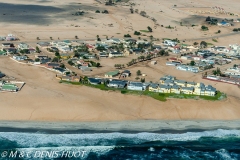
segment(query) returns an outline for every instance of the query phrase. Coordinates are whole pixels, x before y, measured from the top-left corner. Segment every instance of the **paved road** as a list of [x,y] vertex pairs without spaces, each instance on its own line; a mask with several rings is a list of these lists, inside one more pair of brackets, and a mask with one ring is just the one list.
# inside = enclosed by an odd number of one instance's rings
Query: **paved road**
[[217,38],[226,37],[234,35],[240,34],[240,32],[231,32],[233,33],[224,34],[220,34],[213,36],[207,37],[197,38],[191,39],[187,39],[185,40],[192,41],[196,41],[201,40],[212,39]]

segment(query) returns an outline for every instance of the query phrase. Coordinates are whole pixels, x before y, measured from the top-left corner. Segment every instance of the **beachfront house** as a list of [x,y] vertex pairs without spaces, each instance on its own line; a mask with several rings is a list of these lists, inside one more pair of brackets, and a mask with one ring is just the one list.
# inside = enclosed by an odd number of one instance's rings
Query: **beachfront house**
[[205,95],[205,85],[202,83],[196,83],[196,86],[195,86],[193,94],[200,95]]
[[61,74],[64,74],[68,71],[66,69],[59,67],[53,67],[52,69],[57,72]]
[[186,82],[186,87],[195,87],[196,83],[194,82]]
[[27,58],[27,56],[13,56],[13,60],[14,59],[18,61],[26,60]]
[[162,84],[166,85],[171,86],[175,85],[174,80],[171,80],[167,79],[163,81],[165,82]]
[[115,77],[119,75],[119,71],[117,70],[115,71],[107,72],[105,75],[106,78],[111,78]]
[[129,82],[128,86],[127,84],[127,89],[131,90],[142,91],[144,90],[143,85],[143,83],[139,82]]
[[88,78],[88,82],[93,85],[96,85],[101,84],[101,79],[93,78]]
[[185,87],[186,87],[186,84],[187,82],[183,80],[176,80],[174,81],[178,86]]
[[151,83],[149,86],[149,91],[154,92],[159,92],[159,84],[155,83]]
[[170,90],[172,94],[173,93],[180,94],[180,86],[177,85],[173,85]]
[[215,96],[217,92],[216,90],[217,89],[211,86],[212,85],[207,85],[205,88],[205,95],[208,96]]
[[171,86],[165,85],[159,85],[159,92],[162,93],[171,93]]
[[185,94],[193,94],[194,88],[195,87],[182,87],[181,90],[182,93]]
[[[166,75],[160,78],[160,83],[162,84],[173,83],[176,78],[177,77],[169,76],[171,75]],[[166,82],[166,80],[167,80],[167,81]]]
[[127,84],[127,81],[117,80],[113,80],[109,81],[110,82],[106,85],[109,87],[118,88],[125,88]]

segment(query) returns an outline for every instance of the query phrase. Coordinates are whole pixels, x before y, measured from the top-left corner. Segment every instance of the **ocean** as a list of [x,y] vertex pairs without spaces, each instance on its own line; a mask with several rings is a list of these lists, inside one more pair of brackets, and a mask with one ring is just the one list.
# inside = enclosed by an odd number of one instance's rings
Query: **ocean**
[[33,160],[37,159],[52,160],[68,159],[101,160],[156,160],[163,159],[170,160],[174,159],[183,160],[200,160],[204,159],[215,160],[240,160],[240,130],[236,130],[216,129],[218,130],[198,131],[172,131],[168,133],[163,133],[159,132],[154,133],[144,132],[133,133],[129,132],[125,133],[117,132],[100,133],[100,132],[70,133],[32,132],[0,132],[0,159],[19,159],[29,159]]

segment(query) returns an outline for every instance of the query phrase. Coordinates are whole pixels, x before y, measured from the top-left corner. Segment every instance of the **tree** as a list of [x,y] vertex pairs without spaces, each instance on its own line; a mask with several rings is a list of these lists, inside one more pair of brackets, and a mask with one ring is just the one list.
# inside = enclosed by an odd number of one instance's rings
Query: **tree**
[[99,44],[96,48],[96,50],[101,51],[107,50],[106,49],[104,46],[100,45]]
[[50,40],[53,40],[52,36],[51,38],[50,36]]
[[136,32],[135,30],[134,35],[141,35],[141,33],[137,31]]
[[74,52],[74,56],[72,57],[75,57],[79,58],[80,56],[81,55],[77,52]]
[[75,39],[78,39],[78,36],[76,34]]
[[40,38],[38,37],[35,39],[40,40]]
[[136,72],[137,76],[143,75],[142,74],[140,70],[139,70]]
[[60,56],[59,52],[55,52],[55,56],[57,57],[61,57]]
[[207,46],[207,42],[203,41],[202,40],[200,44],[202,48],[206,48]]
[[213,74],[219,76],[222,74],[220,68],[216,68],[218,69],[212,71]]
[[95,13],[100,13],[99,9],[98,11],[97,9]]
[[151,58],[151,55],[149,53],[146,58],[148,60],[152,59]]
[[70,52],[72,49],[72,45],[69,45]]
[[212,19],[208,16],[206,19],[206,22],[210,22],[211,20]]
[[145,17],[147,15],[145,11],[141,11],[140,14],[141,16]]
[[96,67],[100,67],[101,66],[99,62],[98,64],[97,62]]
[[134,11],[133,8],[130,8],[130,11],[133,15]]
[[125,34],[124,37],[127,38],[129,37],[130,39],[131,35],[127,34]]
[[200,28],[204,31],[208,30],[208,27],[204,26],[203,26]]
[[217,33],[221,33],[221,29],[220,31],[219,29]]
[[65,65],[64,64],[60,64],[60,68],[65,68]]
[[106,10],[102,11],[102,13],[106,14],[110,13]]
[[59,62],[59,57],[54,57],[52,60],[52,62]]
[[143,83],[145,82],[145,78],[142,79],[142,77],[140,81]]
[[69,59],[68,64],[72,66],[73,65],[75,64],[73,63],[71,59],[70,61]]
[[169,56],[169,53],[166,51],[164,54],[164,56]]
[[194,42],[193,45],[198,45],[198,42]]
[[100,37],[98,36],[100,35],[95,36],[97,37],[97,41],[101,41]]
[[39,53],[41,52],[38,46],[36,46],[36,52]]
[[152,28],[148,26],[147,28],[149,32],[152,32]]
[[195,66],[195,61],[191,61],[190,64],[191,66]]
[[234,32],[238,32],[238,28],[234,28],[233,30]]
[[36,57],[35,62],[39,62],[40,60],[41,59],[37,58]]

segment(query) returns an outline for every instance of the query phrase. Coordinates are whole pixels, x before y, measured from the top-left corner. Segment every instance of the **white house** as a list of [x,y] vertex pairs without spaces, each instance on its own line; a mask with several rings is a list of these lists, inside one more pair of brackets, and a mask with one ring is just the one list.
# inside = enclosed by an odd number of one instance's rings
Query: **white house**
[[27,57],[25,56],[13,56],[13,60],[14,59],[18,61],[27,59]]
[[177,43],[171,40],[164,40],[163,44],[167,46],[176,46],[177,44]]
[[109,55],[109,57],[119,57],[123,56],[123,53],[119,52],[110,52]]
[[139,82],[129,82],[128,86],[127,84],[127,89],[132,90],[143,91],[143,83]]
[[29,45],[25,43],[21,43],[18,45],[18,49],[22,49],[21,50],[25,49],[29,49]]

